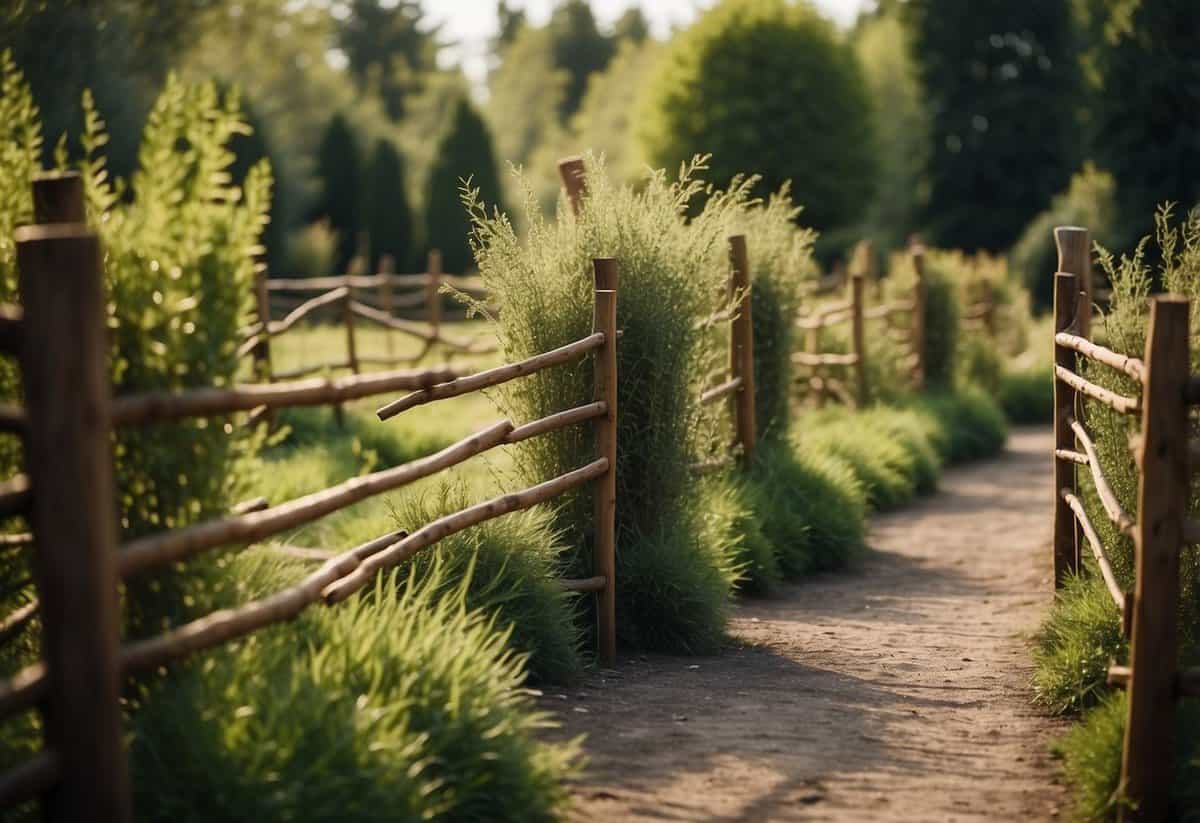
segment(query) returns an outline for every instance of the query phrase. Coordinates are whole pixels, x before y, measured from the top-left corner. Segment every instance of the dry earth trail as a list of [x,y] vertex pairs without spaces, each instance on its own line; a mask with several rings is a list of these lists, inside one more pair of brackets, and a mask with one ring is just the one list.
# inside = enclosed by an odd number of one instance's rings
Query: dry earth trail
[[573,788],[577,820],[838,820],[853,821],[1048,820],[1065,802],[1046,744],[1062,728],[1030,706],[1028,636],[1050,602],[1050,434],[1043,430],[1014,431],[1004,456],[946,472],[940,492],[901,511],[872,517],[870,540],[873,549],[860,570],[787,587],[771,600],[742,602],[735,610],[731,630],[738,645],[713,658],[625,657],[615,670],[596,673],[578,687],[546,691],[542,705],[560,714],[563,737],[586,733],[589,767]]

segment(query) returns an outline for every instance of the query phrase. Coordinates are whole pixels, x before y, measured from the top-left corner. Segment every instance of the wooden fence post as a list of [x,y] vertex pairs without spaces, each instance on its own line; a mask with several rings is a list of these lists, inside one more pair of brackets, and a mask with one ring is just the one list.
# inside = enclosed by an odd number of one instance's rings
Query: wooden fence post
[[1085,227],[1061,226],[1054,229],[1054,234],[1058,255],[1058,271],[1073,274],[1078,278],[1077,287],[1085,296],[1084,305],[1080,308],[1077,326],[1079,335],[1090,339],[1090,330],[1093,295],[1091,258],[1090,251],[1090,233]]
[[425,297],[426,301],[427,321],[435,338],[439,333],[442,317],[442,296],[440,291],[442,283],[443,269],[442,254],[439,249],[433,249],[429,251],[427,261],[428,277]]
[[266,265],[256,260],[254,275],[254,285],[257,316],[261,327],[260,334],[260,342],[253,348],[253,358],[257,379],[267,382],[273,381],[270,347],[270,307]]
[[[381,276],[380,295],[382,307],[389,317],[394,317],[394,291],[391,277],[395,272],[395,258],[389,254],[385,254],[380,258],[379,272]],[[394,358],[394,347],[393,330],[389,327],[385,326],[383,330],[386,344],[386,351],[389,358]]]
[[731,395],[732,400],[737,444],[741,446],[743,463],[749,466],[753,459],[757,437],[756,424],[752,300],[747,247],[745,235],[736,235],[728,239],[731,271],[730,284],[732,295],[737,297],[736,314],[731,324],[730,379],[742,379],[742,386]]
[[34,223],[40,225],[64,223],[86,224],[85,203],[81,176],[75,172],[51,172],[38,175],[33,184]]
[[912,331],[912,345],[915,353],[914,384],[918,390],[924,388],[926,380],[925,343],[925,321],[927,288],[923,246],[914,245],[911,252],[915,275],[915,282],[913,298]]
[[[109,820],[121,823],[131,819],[131,804],[120,707],[119,616],[115,510],[111,448],[111,397],[101,249],[98,238],[82,222],[22,227],[15,232],[20,290],[29,344],[22,346],[21,363],[26,406],[30,424],[24,447],[33,490],[30,520],[36,540],[33,562],[43,627],[42,646],[50,686],[44,710],[46,746],[59,758],[59,784],[45,796],[45,816],[48,821]],[[67,185],[60,176],[47,185],[35,180],[35,203],[53,203],[52,189]],[[42,216],[82,216],[81,199],[77,209],[38,208]]]
[[568,196],[573,215],[579,216],[582,205],[582,200],[587,191],[584,162],[580,156],[561,159],[558,164],[558,168],[563,187]]
[[1135,807],[1121,809],[1121,821],[1165,821],[1173,777],[1180,549],[1189,488],[1188,449],[1188,416],[1184,398],[1189,378],[1189,301],[1175,297],[1153,298],[1146,344],[1137,522],[1135,534],[1136,581],[1133,602],[1128,693],[1129,711],[1123,749],[1121,790]]
[[346,331],[347,353],[347,365],[353,374],[359,374],[360,368],[357,353],[355,327],[355,317],[352,304],[355,300],[356,291],[350,278],[366,273],[365,264],[363,257],[357,257],[351,263],[349,275],[346,282],[346,295],[342,303],[342,318]]
[[857,273],[851,276],[851,311],[852,351],[856,357],[854,367],[856,379],[856,394],[859,407],[865,407],[868,400],[866,365],[864,313],[865,279],[862,274]]
[[605,333],[605,344],[596,351],[594,373],[595,399],[606,403],[606,413],[595,421],[595,435],[597,458],[608,458],[608,470],[594,482],[595,524],[593,556],[593,575],[605,577],[605,587],[597,593],[598,656],[602,665],[612,665],[616,656],[616,613],[615,596],[616,574],[615,550],[616,528],[617,415],[618,397],[617,368],[617,298],[618,268],[615,259],[602,258],[593,260],[595,291],[593,331]]
[[[1079,567],[1079,544],[1075,516],[1062,494],[1064,489],[1076,493],[1075,463],[1056,456],[1054,460],[1054,501],[1053,560],[1055,589],[1061,589],[1068,573],[1076,572]],[[1069,421],[1075,415],[1076,391],[1061,380],[1054,379],[1054,437],[1056,450],[1076,450],[1076,442]],[[1078,301],[1077,277],[1070,273],[1060,272],[1055,274],[1054,295],[1054,334],[1070,330],[1074,323]],[[1072,372],[1076,370],[1076,352],[1054,342],[1054,363]]]

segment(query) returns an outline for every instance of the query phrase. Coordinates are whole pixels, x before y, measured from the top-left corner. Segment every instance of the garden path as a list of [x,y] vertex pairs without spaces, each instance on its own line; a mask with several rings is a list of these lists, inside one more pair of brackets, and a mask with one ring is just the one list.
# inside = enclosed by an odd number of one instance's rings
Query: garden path
[[624,658],[615,670],[594,673],[577,688],[548,690],[541,701],[563,720],[562,737],[587,733],[588,768],[572,788],[579,820],[912,820],[1047,820],[1056,815],[1064,798],[1047,745],[1062,727],[1030,706],[1028,637],[1051,600],[1049,431],[1027,430],[1013,433],[1006,453],[996,459],[946,471],[940,492],[901,511],[872,517],[869,555],[859,571],[788,585],[774,599],[745,601],[736,608],[731,627],[737,645],[713,658],[683,658],[653,655]]

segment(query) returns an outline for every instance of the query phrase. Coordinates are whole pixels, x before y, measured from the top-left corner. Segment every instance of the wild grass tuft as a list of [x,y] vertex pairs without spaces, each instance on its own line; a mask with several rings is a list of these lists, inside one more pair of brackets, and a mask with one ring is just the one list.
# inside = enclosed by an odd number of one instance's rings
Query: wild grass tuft
[[1024,369],[1006,370],[1000,381],[999,401],[1006,417],[1012,424],[1050,424],[1053,420],[1053,370],[1051,365],[1042,365]]
[[816,416],[814,425],[801,426],[800,447],[805,450],[837,456],[848,464],[865,489],[869,505],[878,510],[889,510],[909,502],[916,494],[916,457],[890,434],[869,425],[858,415],[839,409]]
[[768,594],[783,580],[783,574],[776,548],[763,532],[771,514],[764,490],[760,484],[744,476],[718,476],[704,484],[702,509],[707,527],[713,531],[712,539],[737,573],[736,587],[739,592],[752,595]]
[[1007,424],[1002,412],[993,399],[976,386],[965,386],[950,392],[938,392],[921,395],[915,399],[914,406],[937,420],[944,434],[938,441],[944,462],[952,464],[994,456],[1002,450],[1007,439]]
[[[383,578],[370,593],[336,609],[314,608],[294,623],[280,626],[194,659],[166,688],[154,690],[134,716],[131,749],[136,805],[144,818],[186,821],[231,820],[316,820],[377,821],[381,815],[398,820],[552,820],[562,813],[568,797],[562,781],[571,774],[576,746],[541,743],[534,736],[549,725],[523,689],[523,657],[508,650],[506,637],[485,615],[465,608],[467,583],[453,596],[446,596],[443,570],[401,585]],[[268,590],[298,573],[284,561],[253,551],[234,563],[244,590]]]

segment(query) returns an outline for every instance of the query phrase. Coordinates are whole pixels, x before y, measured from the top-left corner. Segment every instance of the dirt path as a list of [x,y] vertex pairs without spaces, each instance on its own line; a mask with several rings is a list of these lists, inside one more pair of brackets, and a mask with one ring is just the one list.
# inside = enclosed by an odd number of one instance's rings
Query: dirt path
[[1022,635],[1034,627],[1050,599],[1050,434],[1039,430],[1013,433],[1006,456],[946,473],[940,493],[898,513],[873,517],[870,557],[858,573],[824,577],[788,588],[772,601],[749,601],[737,608],[731,629],[742,645],[714,658],[645,657],[623,661],[616,671],[599,673],[579,688],[545,694],[544,705],[559,712],[566,737],[586,732],[590,767],[574,789],[578,820],[1045,820],[1055,815],[1063,799],[1046,746],[1059,727],[1030,708],[1030,662]]

